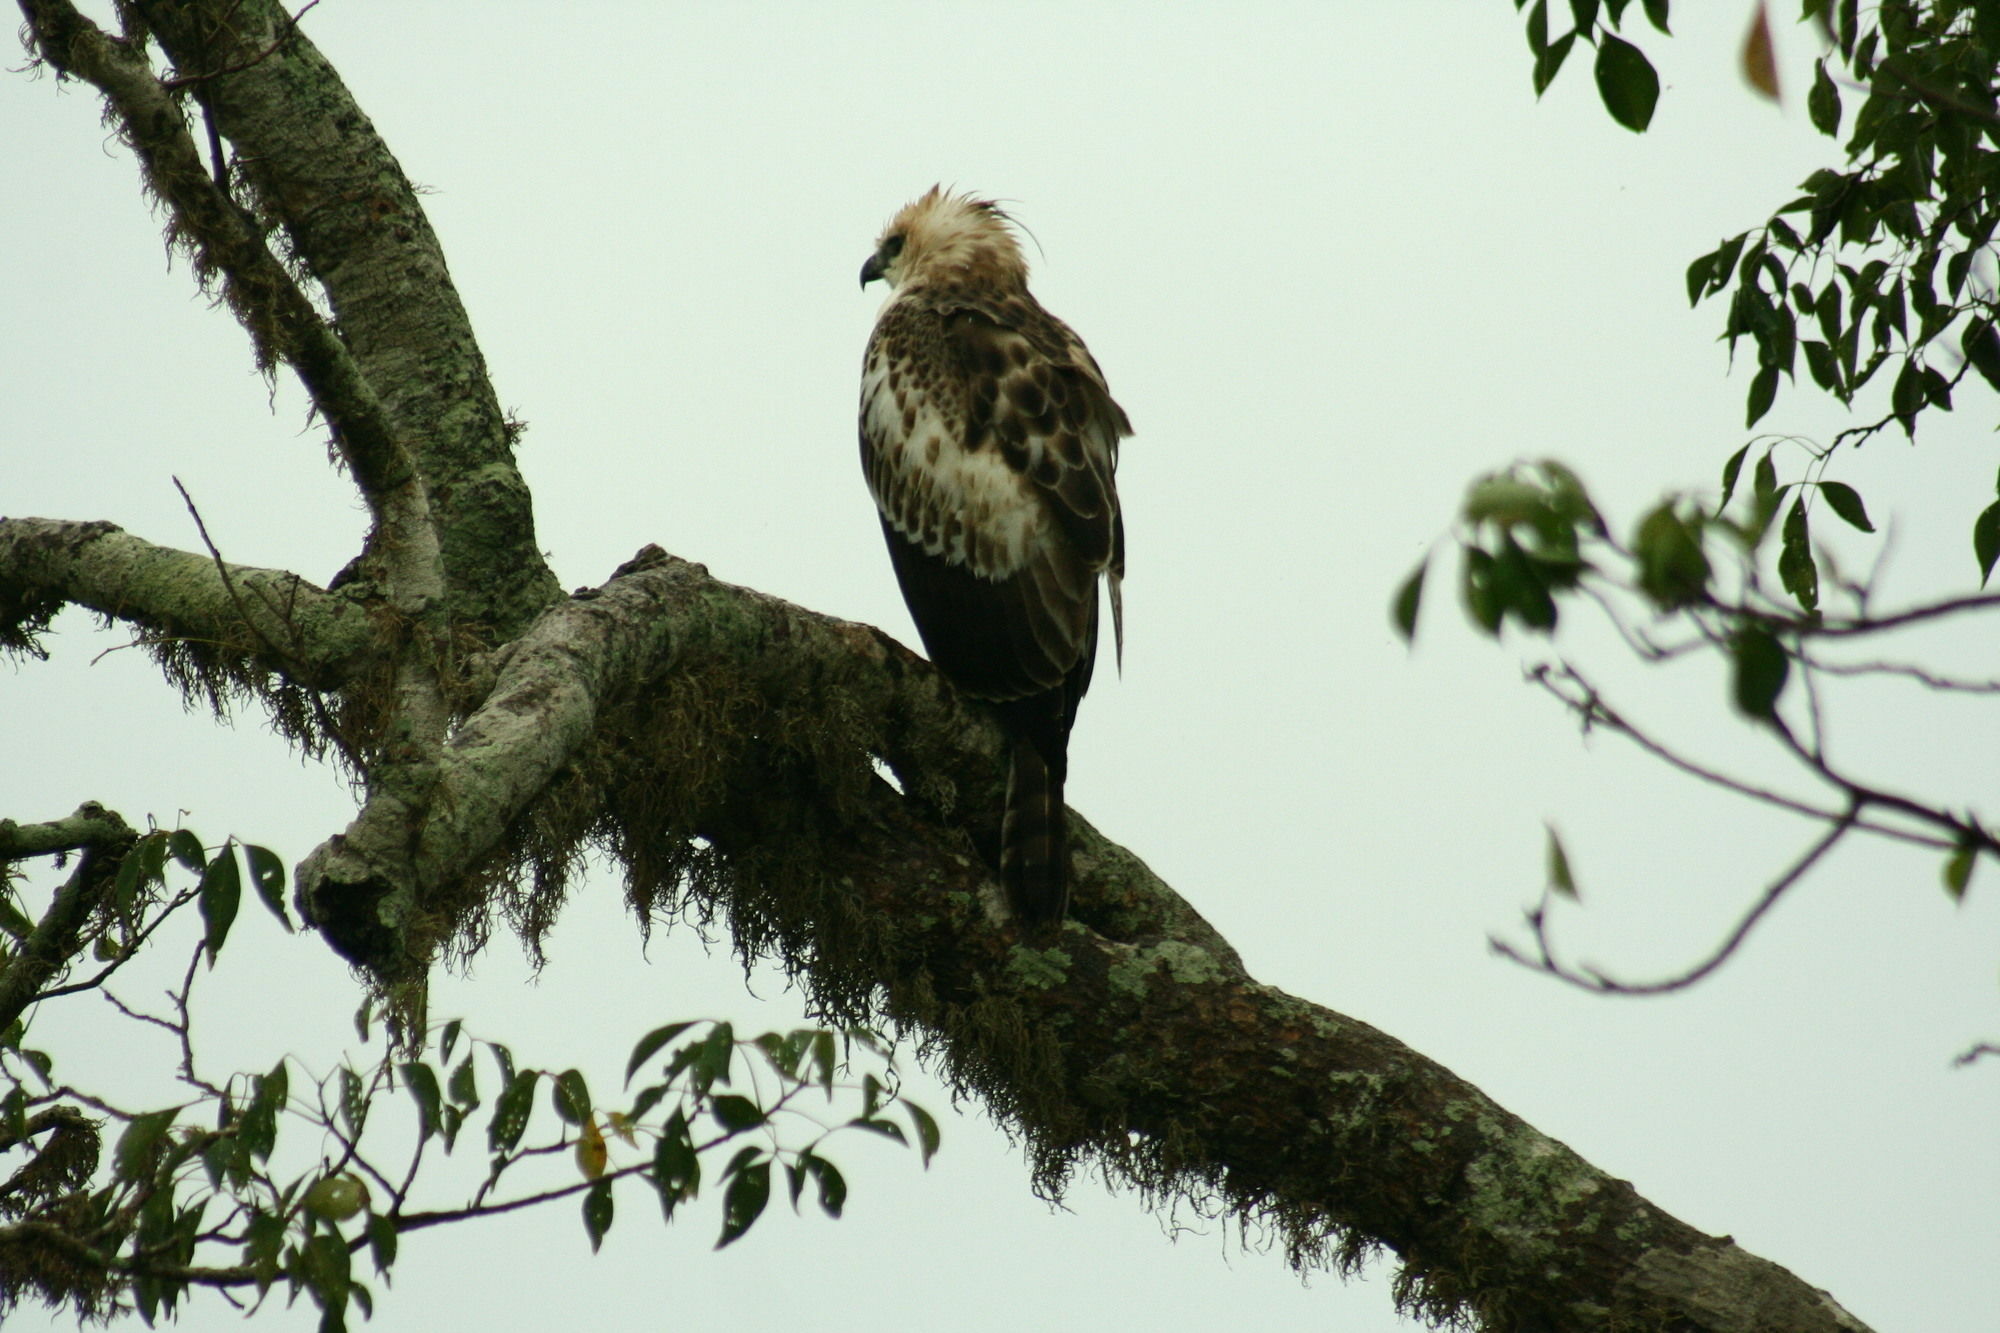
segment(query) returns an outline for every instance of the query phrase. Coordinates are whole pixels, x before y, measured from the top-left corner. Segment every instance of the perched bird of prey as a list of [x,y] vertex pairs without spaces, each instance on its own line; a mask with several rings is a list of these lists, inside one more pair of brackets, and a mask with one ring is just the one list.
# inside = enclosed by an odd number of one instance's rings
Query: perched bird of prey
[[1098,635],[1100,577],[1108,580],[1114,634],[1122,658],[1123,527],[1115,486],[1118,441],[1132,430],[1083,341],[1028,292],[1026,264],[1008,217],[994,202],[933,188],[892,217],[860,272],[862,286],[880,278],[891,288],[866,348],[859,417],[861,456],[903,593],[932,661],[962,692],[993,704],[1011,743],[999,869],[1016,913],[1029,928],[1057,924],[1066,911],[1069,884],[1064,791],[1069,733],[1091,677]]

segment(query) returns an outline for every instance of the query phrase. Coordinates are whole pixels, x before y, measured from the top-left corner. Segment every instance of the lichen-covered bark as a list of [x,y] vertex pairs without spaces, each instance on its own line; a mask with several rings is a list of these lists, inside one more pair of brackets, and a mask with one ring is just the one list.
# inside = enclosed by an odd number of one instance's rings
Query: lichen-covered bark
[[527,487],[512,463],[512,438],[440,246],[408,177],[330,65],[280,4],[255,0],[225,5],[150,1],[135,6],[175,69],[235,151],[239,174],[260,213],[281,226],[292,251],[325,292],[345,344],[402,439],[415,454],[437,517],[455,619],[510,636],[558,594],[558,584],[540,557]]
[[[1826,1295],[1726,1240],[1696,1233],[1385,1033],[1257,983],[1208,924],[1139,861],[1074,817],[1074,915],[1050,948],[1020,944],[992,875],[999,808],[997,731],[918,659],[876,632],[723,583],[651,548],[591,595],[561,600],[535,548],[530,511],[471,329],[408,181],[331,69],[270,0],[132,4],[124,37],[104,35],[63,0],[19,0],[43,58],[101,88],[182,238],[223,283],[252,336],[301,374],[378,519],[351,582],[335,590],[145,543],[103,524],[0,520],[0,646],[29,651],[50,614],[69,603],[210,646],[193,665],[211,696],[237,689],[274,706],[288,735],[337,746],[367,786],[357,818],[298,865],[298,898],[331,945],[407,995],[444,951],[475,947],[497,909],[533,944],[552,921],[584,852],[601,849],[621,862],[642,921],[665,909],[727,917],[740,949],[780,959],[830,1017],[885,1018],[910,1030],[963,1088],[1025,1134],[1047,1187],[1090,1158],[1162,1197],[1200,1198],[1277,1227],[1298,1263],[1346,1267],[1380,1246],[1402,1261],[1399,1298],[1417,1314],[1497,1330],[1858,1331]],[[183,111],[190,97],[239,153],[231,183],[208,178]],[[329,329],[303,295],[301,271],[321,286],[335,314]],[[163,79],[144,55],[154,37],[174,64]]]
[[285,671],[297,686],[328,690],[350,682],[376,648],[376,634],[368,612],[353,599],[333,595],[289,572],[223,563],[207,555],[158,546],[107,523],[0,517],[0,646],[33,651],[33,636],[61,605],[77,605],[142,629],[161,640],[223,645],[267,671]]
[[56,892],[39,922],[5,954],[0,966],[0,1033],[7,1030],[75,956],[84,925],[107,904],[121,859],[137,836],[118,815],[88,802],[66,819],[27,826],[0,819],[0,862],[74,848],[83,851],[73,874]]

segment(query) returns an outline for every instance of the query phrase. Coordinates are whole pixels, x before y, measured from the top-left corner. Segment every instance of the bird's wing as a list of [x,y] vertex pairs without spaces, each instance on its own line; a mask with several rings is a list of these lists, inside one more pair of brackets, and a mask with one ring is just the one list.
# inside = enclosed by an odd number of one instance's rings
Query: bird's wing
[[991,302],[970,293],[940,293],[927,299],[891,302],[872,339],[865,375],[861,427],[863,457],[907,599],[934,660],[965,688],[990,698],[1011,698],[1067,685],[1072,700],[1082,694],[1095,641],[1097,577],[1112,576],[1116,625],[1116,582],[1123,568],[1123,538],[1115,488],[1116,442],[1130,428],[1080,339],[1026,296]]

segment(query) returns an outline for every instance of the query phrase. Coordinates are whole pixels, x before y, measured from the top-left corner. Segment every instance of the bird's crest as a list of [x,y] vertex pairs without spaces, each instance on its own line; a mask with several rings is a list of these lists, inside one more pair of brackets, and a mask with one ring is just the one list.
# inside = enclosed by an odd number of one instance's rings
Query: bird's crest
[[1017,223],[994,201],[949,191],[938,185],[901,208],[883,229],[871,264],[893,289],[921,281],[942,279],[1008,286],[1026,286],[1027,265],[1014,232]]

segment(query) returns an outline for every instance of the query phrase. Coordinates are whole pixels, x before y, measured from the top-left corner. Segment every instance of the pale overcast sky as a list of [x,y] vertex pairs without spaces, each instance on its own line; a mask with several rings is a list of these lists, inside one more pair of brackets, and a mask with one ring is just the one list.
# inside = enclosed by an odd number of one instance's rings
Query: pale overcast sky
[[[1753,98],[1734,67],[1748,3],[1678,6],[1672,41],[1633,23],[1668,85],[1651,134],[1624,132],[1598,106],[1584,52],[1538,106],[1517,13],[1502,1],[1381,5],[461,5],[324,0],[304,20],[426,195],[505,405],[522,417],[541,540],[566,585],[595,584],[648,541],[740,582],[913,639],[857,468],[853,419],[860,351],[879,301],[854,276],[887,214],[937,180],[1001,197],[1033,231],[1036,293],[1086,337],[1136,426],[1120,477],[1130,536],[1125,676],[1101,671],[1074,739],[1070,803],[1144,858],[1222,930],[1261,980],[1380,1025],[1684,1219],[1789,1267],[1884,1332],[1990,1329],[2000,1302],[2000,1061],[1953,1072],[1952,1055],[1999,1030],[2000,885],[1988,867],[1955,909],[1930,857],[1853,848],[1797,892],[1721,975],[1691,994],[1645,1002],[1596,1000],[1527,974],[1487,951],[1541,889],[1544,820],[1562,828],[1587,898],[1561,928],[1586,958],[1644,978],[1698,958],[1811,831],[1673,777],[1611,738],[1587,738],[1519,677],[1546,644],[1470,634],[1439,576],[1414,653],[1391,634],[1386,602],[1478,473],[1522,457],[1568,459],[1622,529],[1664,490],[1708,486],[1742,439],[1743,376],[1727,378],[1718,307],[1686,309],[1686,261],[1763,216],[1837,149],[1804,120],[1813,34],[1779,31],[1784,109]],[[853,1191],[845,1221],[779,1216],[717,1256],[713,1196],[668,1232],[636,1186],[595,1260],[572,1208],[410,1237],[372,1327],[643,1328],[718,1318],[744,1328],[1414,1328],[1393,1314],[1385,1269],[1356,1284],[1299,1278],[1213,1221],[1162,1218],[1084,1178],[1057,1212],[1031,1197],[1019,1155],[969,1106],[929,1170],[875,1142],[837,1145]],[[0,511],[115,522],[166,545],[199,545],[169,477],[181,477],[227,557],[326,579],[353,554],[364,517],[288,382],[267,393],[236,325],[194,293],[88,90],[16,73],[0,78]],[[49,662],[0,673],[0,815],[50,819],[87,799],[301,856],[352,816],[339,780],[290,756],[248,715],[232,731],[184,714],[142,658],[70,614]],[[580,1064],[609,1090],[636,1036],[671,1018],[720,1016],[754,1031],[795,1021],[782,980],[663,932],[644,953],[608,870],[577,895],[535,982],[506,936],[432,1002],[536,1064]],[[1895,538],[1884,582],[1893,599],[1964,591],[1976,578],[1966,534],[1991,493],[1993,399],[1980,389],[1918,442],[1885,438],[1839,464]],[[357,995],[336,959],[250,910],[203,999],[214,1069],[332,1065]],[[1838,739],[1874,775],[1961,804],[1990,789],[1996,711],[1873,694]],[[1707,664],[1642,673],[1580,620],[1557,647],[1599,667],[1633,710],[1715,761],[1777,775]],[[118,1086],[170,1060],[85,1002],[39,1027],[72,1079]],[[1764,427],[1828,439],[1844,419],[1789,390]],[[228,1307],[198,1296],[186,1327],[228,1327]],[[306,1303],[258,1327],[312,1328]],[[913,1090],[943,1116],[949,1097],[918,1076]]]

